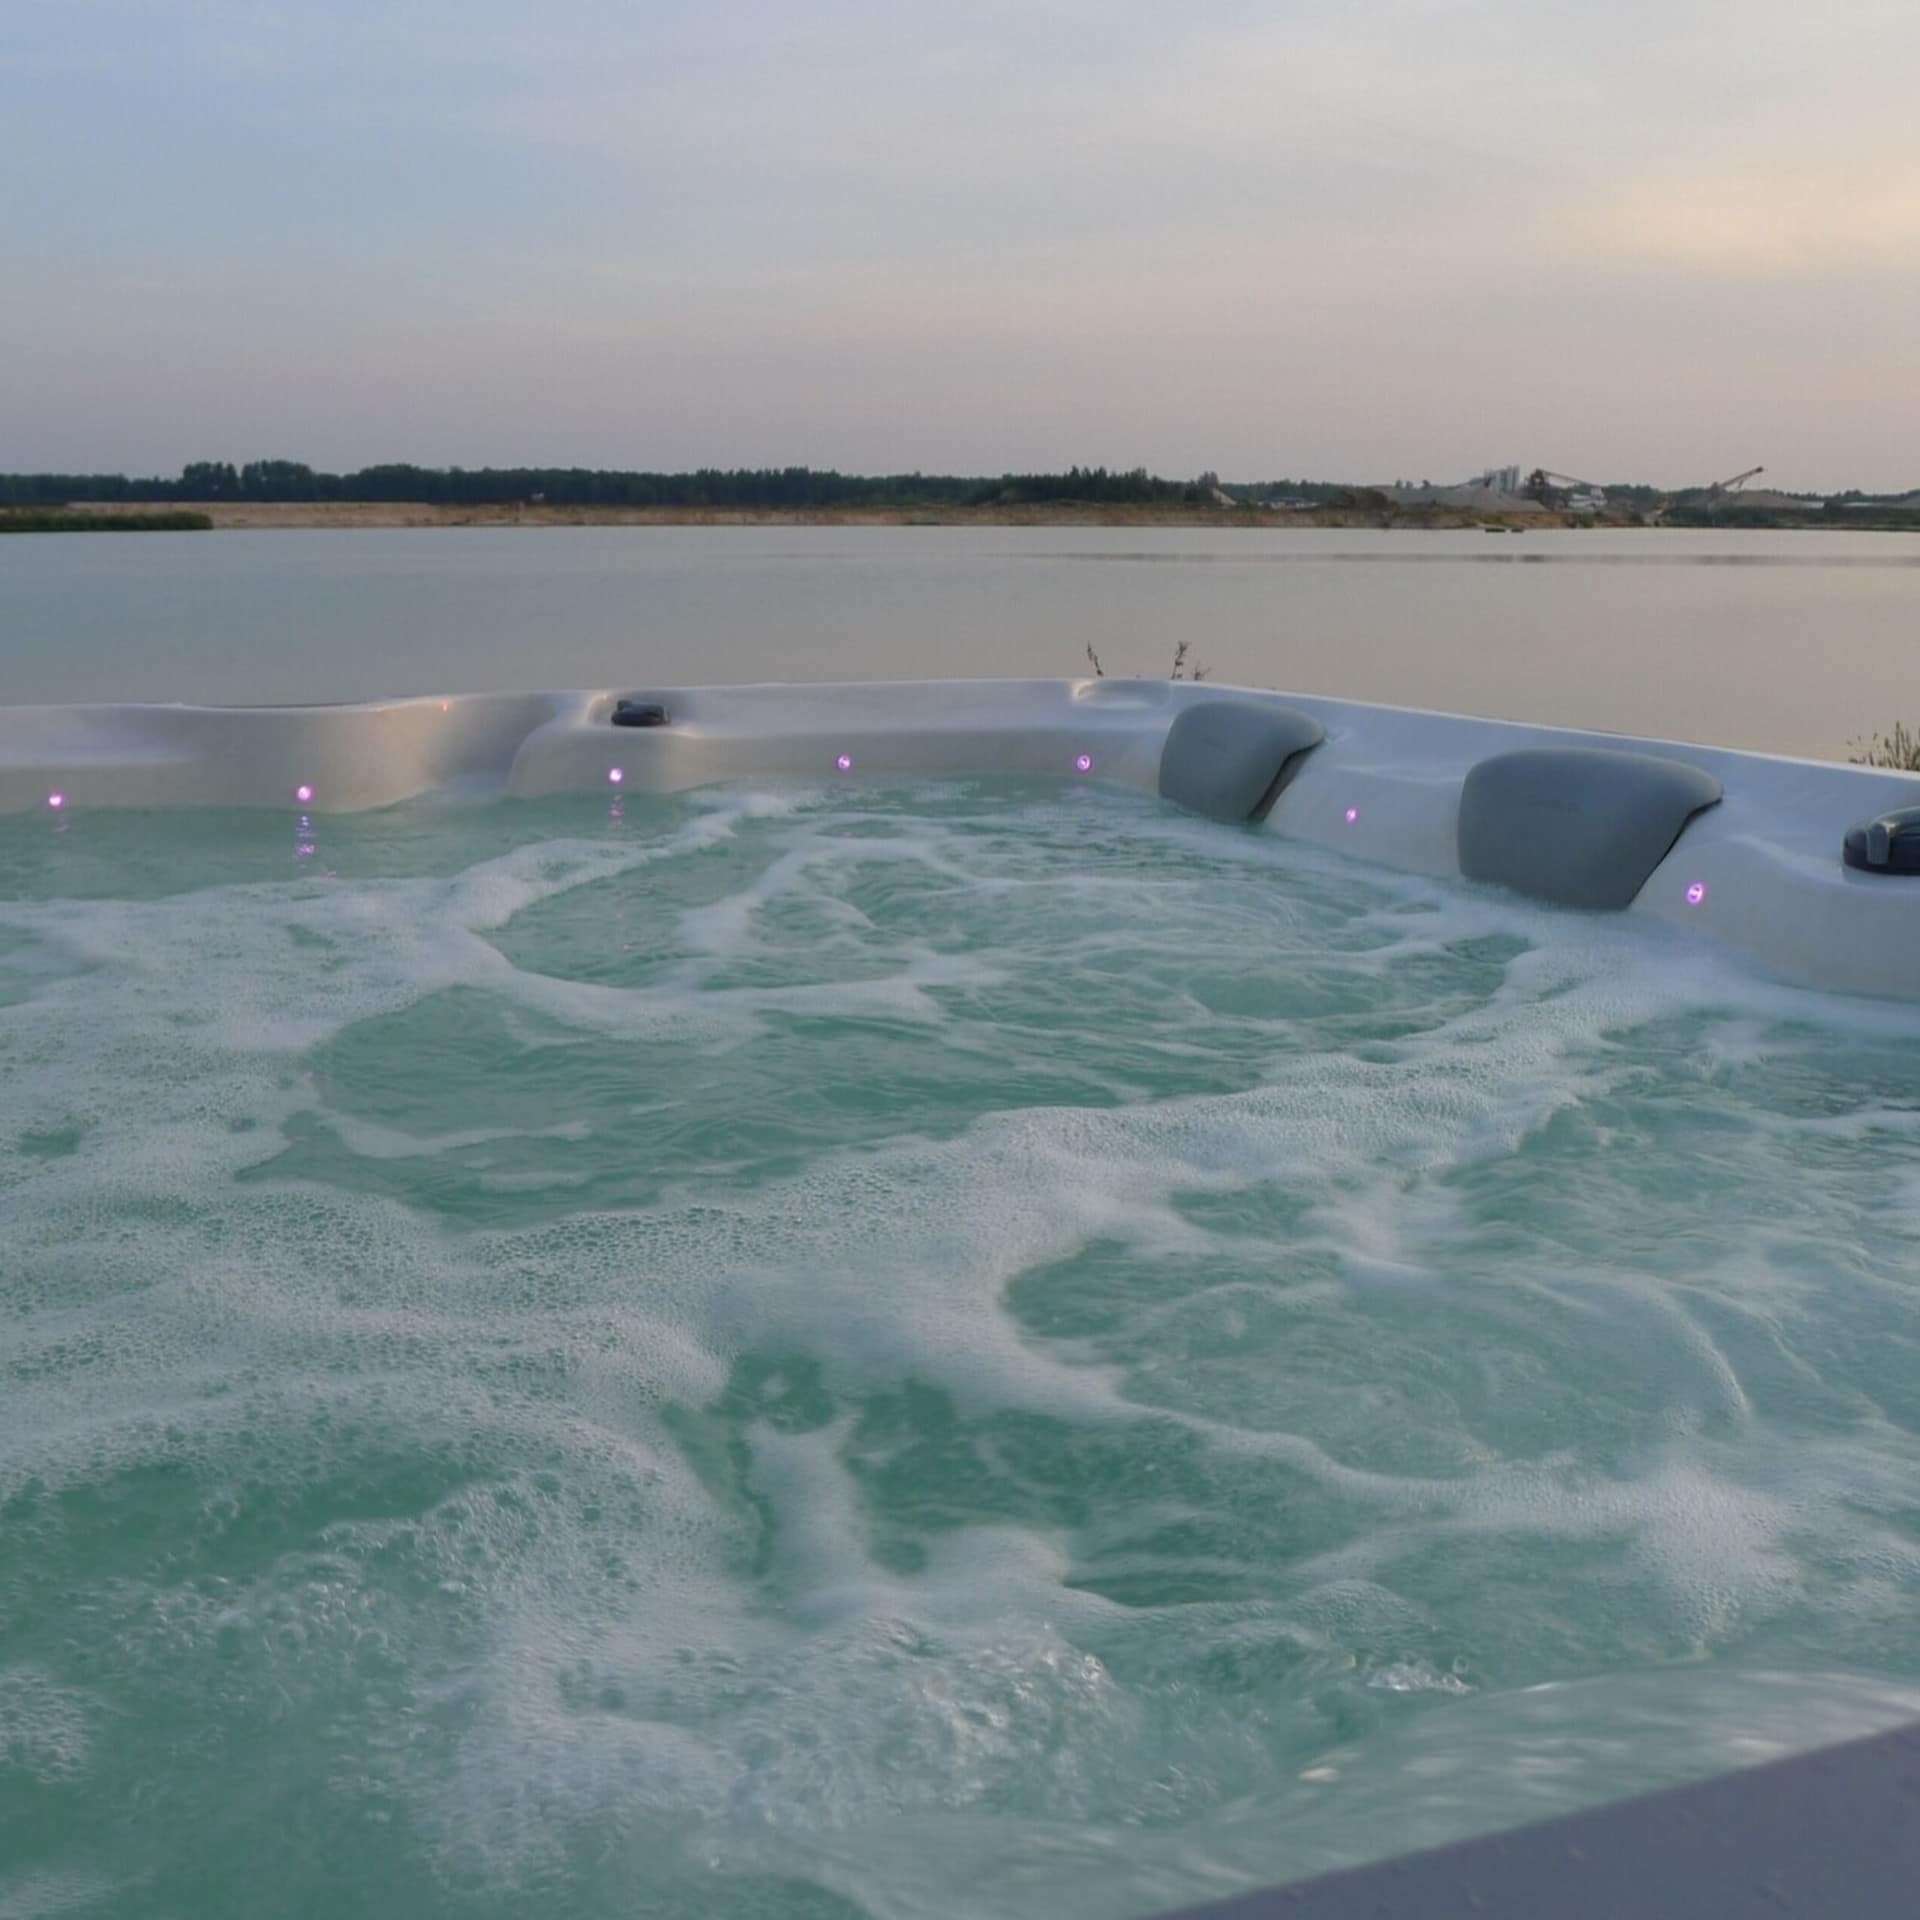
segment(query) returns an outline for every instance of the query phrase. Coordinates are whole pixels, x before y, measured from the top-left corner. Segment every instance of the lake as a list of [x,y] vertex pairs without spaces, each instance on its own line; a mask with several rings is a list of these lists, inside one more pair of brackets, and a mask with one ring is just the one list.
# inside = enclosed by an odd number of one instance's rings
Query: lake
[[1086,672],[1089,643],[1112,675],[1165,673],[1179,639],[1216,680],[1827,757],[1900,718],[1920,722],[1920,536],[1726,531],[1385,532],[1355,529],[650,528],[608,527],[12,537],[0,544],[0,704],[130,699],[249,704],[352,700],[428,691],[892,677],[1069,676]]

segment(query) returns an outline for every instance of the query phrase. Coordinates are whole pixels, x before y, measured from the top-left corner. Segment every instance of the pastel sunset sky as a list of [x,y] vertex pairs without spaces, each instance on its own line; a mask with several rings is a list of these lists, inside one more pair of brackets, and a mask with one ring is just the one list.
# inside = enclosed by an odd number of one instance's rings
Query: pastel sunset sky
[[670,467],[788,463],[969,472],[1101,462],[1183,475],[1455,478],[1509,459],[1597,478],[1695,484],[1763,460],[1780,485],[1893,487],[1920,483],[1920,7],[1903,0],[1305,0],[953,0],[949,3],[629,0],[0,0],[0,469],[171,471],[190,458]]

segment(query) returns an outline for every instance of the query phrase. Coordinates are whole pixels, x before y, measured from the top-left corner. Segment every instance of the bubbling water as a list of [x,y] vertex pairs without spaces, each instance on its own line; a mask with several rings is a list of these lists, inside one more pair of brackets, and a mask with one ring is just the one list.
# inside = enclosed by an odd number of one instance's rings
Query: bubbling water
[[41,816],[0,825],[0,1310],[0,1907],[98,1903],[131,1915],[234,1909],[270,1877],[294,1903],[396,1913],[1136,1913],[1722,1767],[1920,1711],[1919,1371],[1920,1024],[1910,1012],[1765,988],[1667,935],[1376,873],[1107,792],[992,784],[868,790],[848,776],[822,791],[410,806],[285,832],[244,816]]

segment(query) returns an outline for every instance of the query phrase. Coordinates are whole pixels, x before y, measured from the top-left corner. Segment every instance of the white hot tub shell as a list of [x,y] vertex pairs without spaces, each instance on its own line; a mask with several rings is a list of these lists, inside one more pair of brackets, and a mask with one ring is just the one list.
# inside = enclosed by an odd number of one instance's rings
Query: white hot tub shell
[[[1523,749],[1596,749],[1677,762],[1718,782],[1720,802],[1690,817],[1624,909],[1722,944],[1772,976],[1811,987],[1902,998],[1920,998],[1920,878],[1850,869],[1841,862],[1842,837],[1854,824],[1920,802],[1920,777],[1828,763],[1192,682],[1096,679],[778,685],[458,695],[298,708],[215,708],[134,704],[0,709],[0,811],[239,806],[351,811],[386,806],[449,784],[489,784],[514,797],[608,789],[652,793],[741,780],[1022,775],[1114,782],[1157,791],[1169,728],[1185,707],[1228,699],[1311,717],[1326,735],[1301,761],[1259,828],[1406,871],[1459,876],[1461,794],[1476,766]],[[611,718],[622,697],[660,704],[668,725],[616,728]]]

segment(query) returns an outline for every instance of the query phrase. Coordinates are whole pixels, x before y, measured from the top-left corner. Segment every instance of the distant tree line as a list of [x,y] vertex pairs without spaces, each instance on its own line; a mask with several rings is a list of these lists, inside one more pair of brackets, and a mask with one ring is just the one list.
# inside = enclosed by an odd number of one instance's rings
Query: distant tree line
[[870,477],[802,467],[699,470],[675,473],[567,468],[433,468],[401,463],[381,464],[342,474],[320,471],[300,462],[278,459],[245,462],[195,461],[173,479],[100,474],[0,474],[0,506],[59,506],[76,502],[304,503],[326,501],[488,506],[543,503],[556,506],[768,509],[1013,504],[1061,501],[1131,503],[1202,502],[1212,497],[1208,485],[1154,477],[1143,468],[1074,467],[1062,473],[1007,474],[994,478],[912,473]]
[[[1210,472],[1189,480],[1166,479],[1141,468],[1072,467],[1062,472],[1007,473],[994,477],[919,473],[861,475],[799,466],[666,472],[568,468],[436,468],[393,462],[335,474],[289,459],[195,461],[173,478],[99,474],[0,474],[0,507],[57,508],[73,503],[415,503],[451,507],[552,506],[769,510],[1085,504],[1207,505],[1222,485]],[[1227,494],[1250,503],[1386,509],[1388,497],[1374,489],[1327,481],[1278,479],[1227,483]],[[1920,493],[1876,496],[1849,489],[1827,504],[1829,514],[1920,512]],[[1608,483],[1609,502],[1649,510],[1667,497],[1663,490],[1639,483]],[[1737,495],[1715,503],[1716,522],[1730,525]]]
[[1227,490],[1236,497],[1258,503],[1306,501],[1316,506],[1343,507],[1353,504],[1354,487],[1339,483],[1288,479],[1228,483]]
[[1171,481],[1151,475],[1144,467],[1121,471],[1101,467],[1083,468],[1076,466],[1065,473],[1012,474],[970,483],[971,490],[964,498],[964,504],[1029,504],[1060,501],[1125,504],[1211,504],[1218,479],[1210,474],[1189,482]]

